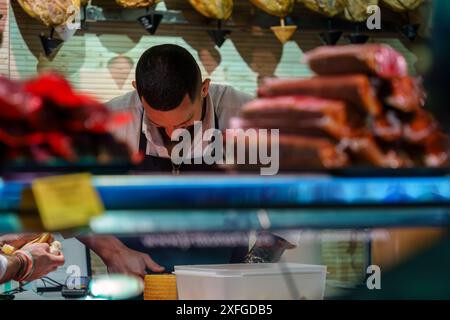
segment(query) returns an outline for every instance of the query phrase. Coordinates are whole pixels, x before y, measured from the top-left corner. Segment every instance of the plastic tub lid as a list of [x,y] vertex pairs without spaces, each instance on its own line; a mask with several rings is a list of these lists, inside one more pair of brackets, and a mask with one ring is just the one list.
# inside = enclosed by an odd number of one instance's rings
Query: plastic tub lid
[[215,276],[228,277],[226,276],[234,277],[239,276],[243,277],[245,276],[268,275],[277,275],[285,273],[325,273],[327,268],[321,265],[311,265],[291,263],[264,263],[260,264],[232,264],[210,265],[175,266],[175,270],[174,274],[179,275]]

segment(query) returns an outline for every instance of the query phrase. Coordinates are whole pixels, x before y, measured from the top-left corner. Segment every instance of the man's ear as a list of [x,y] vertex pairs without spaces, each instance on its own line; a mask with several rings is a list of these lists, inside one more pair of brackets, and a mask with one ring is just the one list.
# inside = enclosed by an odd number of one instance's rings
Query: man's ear
[[133,80],[132,83],[133,88],[136,89],[137,89],[136,83],[137,82]]
[[209,88],[211,81],[210,79],[207,79],[203,81],[202,86],[201,92],[202,98],[206,98],[208,96],[209,92]]

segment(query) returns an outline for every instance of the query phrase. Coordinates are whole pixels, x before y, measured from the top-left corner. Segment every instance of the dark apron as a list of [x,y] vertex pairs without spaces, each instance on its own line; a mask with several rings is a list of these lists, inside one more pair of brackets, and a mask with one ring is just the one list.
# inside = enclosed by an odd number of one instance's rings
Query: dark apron
[[[175,265],[223,264],[243,262],[248,251],[248,247],[192,247],[188,249],[182,249],[177,247],[155,248],[148,248],[143,245],[140,237],[128,238],[120,238],[124,244],[131,249],[149,254],[155,262],[165,267],[165,272],[172,272]],[[176,174],[177,169],[181,173],[202,172],[219,172],[223,171],[215,165],[199,164],[201,165],[189,164],[174,167],[170,159],[147,155],[137,171],[169,173]],[[146,154],[147,142],[146,137],[141,128],[139,147],[140,152]],[[217,117],[215,114],[215,128],[219,130]]]

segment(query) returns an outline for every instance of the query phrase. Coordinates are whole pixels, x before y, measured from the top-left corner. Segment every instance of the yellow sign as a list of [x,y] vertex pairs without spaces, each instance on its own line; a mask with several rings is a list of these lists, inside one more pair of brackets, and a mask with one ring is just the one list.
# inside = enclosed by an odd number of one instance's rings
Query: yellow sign
[[36,179],[32,185],[32,190],[43,225],[48,231],[54,231],[85,226],[89,223],[91,217],[100,215],[104,212],[104,207],[101,200],[92,184],[92,178],[90,174],[72,174],[68,175]]

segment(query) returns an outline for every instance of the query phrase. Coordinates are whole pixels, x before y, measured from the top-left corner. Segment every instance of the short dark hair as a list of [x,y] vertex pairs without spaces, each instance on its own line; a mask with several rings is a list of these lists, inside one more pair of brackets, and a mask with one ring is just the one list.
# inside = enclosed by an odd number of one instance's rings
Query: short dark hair
[[144,98],[147,103],[154,109],[164,111],[168,111],[173,109],[180,105],[187,93],[193,103],[197,97],[201,83],[201,72],[199,67],[193,56],[184,48],[176,45],[168,44],[151,47],[141,57],[136,68],[136,88],[140,98]]

